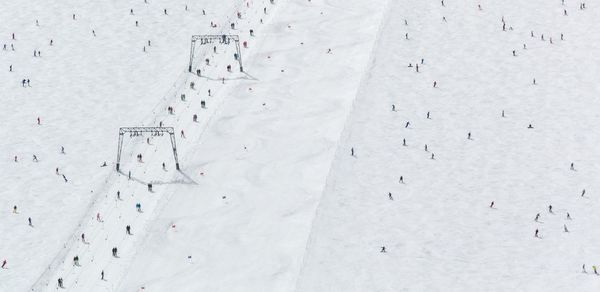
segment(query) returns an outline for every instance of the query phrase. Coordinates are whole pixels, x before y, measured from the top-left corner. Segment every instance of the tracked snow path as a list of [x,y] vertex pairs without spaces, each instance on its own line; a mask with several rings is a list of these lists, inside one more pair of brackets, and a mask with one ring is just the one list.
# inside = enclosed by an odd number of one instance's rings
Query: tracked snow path
[[[413,1],[392,1],[387,20],[374,54],[374,64],[357,101],[331,172],[315,221],[297,291],[596,291],[600,286],[599,278],[591,272],[591,265],[597,265],[600,235],[596,227],[600,222],[598,198],[600,167],[597,103],[598,87],[591,76],[598,70],[587,64],[598,62],[598,56],[587,54],[586,46],[598,47],[598,9],[579,10],[576,2],[518,1],[480,1],[482,9],[467,1]],[[536,229],[540,230],[540,238],[533,237]],[[502,19],[506,20],[506,31],[502,30]],[[541,213],[539,222],[533,221],[537,213]],[[354,157],[349,154],[352,147],[356,150]],[[581,273],[585,263],[588,273]]]
[[248,73],[258,80],[243,80],[233,83],[209,126],[201,137],[194,137],[192,144],[185,144],[184,169],[199,185],[170,185],[164,190],[171,198],[153,225],[120,289],[126,291],[140,289],[160,291],[174,288],[179,291],[292,291],[300,269],[312,218],[322,190],[344,121],[353,99],[375,36],[383,7],[380,3],[364,3],[360,1],[324,1],[302,2],[284,1],[276,5],[281,5],[266,31],[259,33],[261,39],[251,58],[246,58]]

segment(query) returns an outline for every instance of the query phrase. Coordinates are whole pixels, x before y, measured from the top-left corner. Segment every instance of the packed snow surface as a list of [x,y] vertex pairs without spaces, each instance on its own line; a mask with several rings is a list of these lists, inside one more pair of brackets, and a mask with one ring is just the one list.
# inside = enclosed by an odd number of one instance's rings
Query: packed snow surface
[[[600,262],[599,202],[600,186],[599,77],[600,12],[595,1],[545,0],[516,1],[296,0],[237,0],[15,1],[5,2],[0,12],[0,89],[2,100],[0,108],[0,235],[0,291],[430,291],[599,291],[600,276],[594,273]],[[119,127],[173,127],[180,170],[176,170],[170,135],[124,135],[120,171],[116,171]],[[188,72],[191,35],[239,35],[239,53],[234,42],[196,43],[192,72]],[[235,57],[242,57],[243,73]]]

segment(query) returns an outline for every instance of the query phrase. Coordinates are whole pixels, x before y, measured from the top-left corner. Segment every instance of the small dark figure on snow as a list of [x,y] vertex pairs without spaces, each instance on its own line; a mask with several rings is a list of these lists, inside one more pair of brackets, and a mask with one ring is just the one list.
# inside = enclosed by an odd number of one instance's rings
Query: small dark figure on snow
[[552,206],[553,205],[549,205],[548,208],[549,213],[553,213]]
[[392,192],[388,193],[389,200],[393,200],[393,197],[391,193]]
[[63,280],[62,278],[58,278],[57,283],[58,281],[58,287],[60,288],[64,288],[63,284]]
[[540,213],[537,213],[535,217],[534,221],[538,222],[540,215]]
[[535,231],[535,235],[533,236],[538,237],[539,237],[539,231],[537,228]]
[[133,235],[131,233],[131,229],[130,225],[127,225],[126,228],[126,234],[129,235]]
[[102,270],[101,273],[101,280],[104,280],[104,270]]
[[354,156],[354,148],[351,148],[351,156]]
[[495,202],[493,201],[492,201],[489,207],[491,208],[495,208],[494,207]]
[[382,253],[386,253],[386,250],[385,246],[382,246],[380,252]]

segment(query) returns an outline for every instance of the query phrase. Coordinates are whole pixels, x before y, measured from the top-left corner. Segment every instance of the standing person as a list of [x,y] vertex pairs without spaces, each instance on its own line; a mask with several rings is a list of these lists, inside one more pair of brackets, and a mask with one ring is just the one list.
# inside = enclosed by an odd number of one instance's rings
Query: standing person
[[58,281],[58,287],[60,288],[64,288],[63,284],[63,280],[62,278],[58,278],[57,283]]
[[104,280],[104,270],[102,270],[101,273],[101,280]]
[[390,191],[388,194],[389,200],[393,200],[393,197]]
[[5,258],[2,263],[1,268],[4,268],[2,269],[6,268],[7,262],[7,261]]
[[126,233],[127,235],[131,235],[131,229],[130,225],[127,225],[126,228]]
[[354,156],[354,149],[352,146],[351,151],[351,156]]
[[28,225],[32,227],[33,227],[32,222],[32,221],[31,217],[28,217]]

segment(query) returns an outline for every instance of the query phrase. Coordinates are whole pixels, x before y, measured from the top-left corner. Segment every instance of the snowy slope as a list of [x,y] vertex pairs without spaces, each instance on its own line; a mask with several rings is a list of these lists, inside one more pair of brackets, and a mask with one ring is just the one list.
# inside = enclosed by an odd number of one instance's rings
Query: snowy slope
[[[599,264],[597,196],[600,156],[595,152],[600,136],[596,135],[599,56],[595,56],[599,12],[591,1],[584,10],[574,1],[458,1],[316,0],[180,1],[16,1],[7,3],[1,11],[0,45],[8,44],[0,53],[2,104],[0,108],[0,154],[0,259],[8,262],[0,272],[0,291],[58,291],[57,278],[63,278],[66,291],[597,291],[600,286],[591,266]],[[156,126],[160,123],[175,128],[181,171],[175,171],[168,137],[126,137],[120,174],[114,170],[119,126]],[[232,46],[197,46],[194,68],[203,70],[202,78],[186,72],[191,34],[240,34],[245,73],[238,72]],[[154,184],[153,193],[145,189],[148,181]],[[21,86],[21,79],[30,79],[30,86]],[[118,247],[118,257],[111,256],[111,248]]]
[[[596,151],[600,138],[595,130],[599,121],[597,110],[598,85],[595,79],[599,57],[589,51],[599,43],[597,9],[578,10],[579,3],[570,1],[563,7],[559,1],[481,1],[481,11],[474,2],[446,1],[443,7],[439,1],[393,1],[383,28],[384,38],[379,38],[366,82],[362,88],[331,170],[310,238],[304,264],[296,291],[598,291],[600,278],[591,273],[591,266],[599,264],[598,200],[600,155]],[[424,60],[417,74],[414,65]],[[587,266],[588,274],[582,273],[582,264]],[[508,30],[502,32],[502,17]],[[537,228],[541,238],[533,237]],[[553,213],[548,212],[548,205],[553,205]],[[576,170],[569,170],[572,161]],[[533,221],[538,212],[539,222]]]

